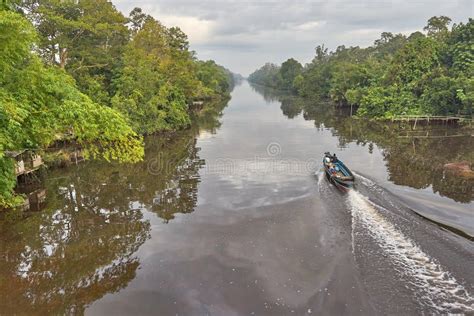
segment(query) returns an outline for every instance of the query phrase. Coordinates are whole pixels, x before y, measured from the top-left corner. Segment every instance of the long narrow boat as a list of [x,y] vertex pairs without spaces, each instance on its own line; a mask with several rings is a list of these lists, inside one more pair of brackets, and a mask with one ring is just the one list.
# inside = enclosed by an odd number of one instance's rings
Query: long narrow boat
[[323,163],[325,171],[326,177],[335,185],[340,189],[346,190],[354,186],[354,176],[347,166],[334,155],[332,155],[328,152],[326,152],[323,159]]

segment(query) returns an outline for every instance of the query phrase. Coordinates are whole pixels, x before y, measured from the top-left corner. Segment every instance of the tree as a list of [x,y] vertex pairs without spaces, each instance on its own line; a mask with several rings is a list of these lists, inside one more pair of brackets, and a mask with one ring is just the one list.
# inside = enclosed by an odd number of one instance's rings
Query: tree
[[130,28],[133,34],[136,34],[143,26],[146,21],[153,18],[151,16],[144,13],[141,8],[135,7],[130,13],[128,18],[130,25],[131,23]]
[[[142,140],[134,133],[125,120],[117,111],[97,104],[77,89],[74,80],[61,69],[54,67],[45,67],[41,61],[32,51],[36,35],[33,25],[19,14],[7,11],[0,11],[0,34],[4,35],[0,44],[0,159],[5,161],[4,151],[27,149],[41,150],[53,143],[59,134],[62,139],[74,142],[85,149],[87,157],[101,157],[107,160],[137,161],[143,158],[143,149]],[[0,169],[6,178],[0,186],[0,206],[10,205],[13,200],[14,175],[11,163],[2,161]]]
[[425,25],[424,30],[427,32],[428,36],[434,36],[432,37],[442,36],[447,34],[449,30],[449,24],[451,23],[451,19],[449,17],[443,16],[434,16],[429,19],[426,26]]
[[290,58],[281,65],[280,72],[282,80],[282,87],[289,90],[294,90],[294,88],[293,83],[296,77],[302,73],[303,68],[301,64],[299,62],[292,58]]
[[425,36],[422,32],[418,31],[411,33],[409,37],[408,36],[408,41],[411,41],[416,40],[420,38],[425,37]]
[[391,81],[406,85],[411,84],[416,85],[417,81],[421,79],[423,75],[429,72],[440,64],[439,57],[439,45],[437,41],[432,38],[420,37],[409,42],[397,52],[388,70],[388,75],[387,79]]
[[353,92],[349,93],[352,104],[354,104],[356,94],[354,94],[355,90],[362,89],[369,86],[370,74],[366,67],[366,64],[358,64],[347,62],[342,62],[334,65],[333,76],[331,80],[330,98],[339,105],[344,105],[351,104],[347,96],[347,91],[352,90]]
[[314,58],[313,63],[321,62],[328,58],[328,49],[323,46],[325,45],[318,45],[315,49],[316,54]]
[[406,44],[407,38],[402,34],[398,34],[394,35],[393,33],[388,32],[384,32],[381,34],[381,38],[375,41],[374,44],[375,51],[378,58],[390,59],[394,54]]
[[394,37],[393,33],[389,32],[383,32],[381,35],[380,39],[376,40],[374,43],[375,46],[379,46],[384,45],[390,42]]
[[249,75],[249,81],[258,84],[270,87],[279,87],[281,83],[280,67],[272,63],[267,63],[256,71]]
[[230,71],[221,66],[217,65],[212,59],[208,61],[202,61],[198,62],[197,73],[197,77],[204,86],[212,91],[211,93],[223,94],[230,90],[233,85],[233,80],[232,75]]
[[303,73],[304,80],[301,85],[301,80],[297,80],[298,93],[304,96],[319,98],[324,98],[328,96],[330,88],[329,82],[331,77],[330,66],[329,62],[330,56],[327,49],[322,45],[316,46],[316,54],[311,63],[306,68]]
[[[174,47],[170,46],[169,32],[162,24],[153,19],[147,19],[140,30],[134,35],[131,41],[127,46],[123,58],[123,68],[115,81],[116,93],[112,100],[113,107],[117,108],[128,117],[135,131],[144,134],[156,133],[160,131],[178,129],[189,125],[190,121],[187,111],[187,97],[191,99],[196,91],[201,89],[198,79],[194,77],[193,62],[189,55],[182,51],[178,53]],[[183,70],[188,66],[190,71]]]
[[468,76],[474,77],[474,19],[470,18],[466,24],[461,23],[453,26],[452,31],[447,41],[449,47],[448,58],[448,66],[454,68],[454,70],[461,72]]
[[171,27],[168,31],[169,44],[172,49],[183,52],[188,52],[189,50],[189,43],[187,35],[178,27]]
[[58,65],[74,77],[80,89],[95,101],[104,104],[109,104],[112,93],[111,83],[115,72],[120,65],[120,58],[129,37],[129,32],[126,26],[127,20],[113,5],[110,1],[102,0],[63,1],[59,0],[33,0],[26,11],[30,19],[37,27],[40,37],[38,50],[46,62]]

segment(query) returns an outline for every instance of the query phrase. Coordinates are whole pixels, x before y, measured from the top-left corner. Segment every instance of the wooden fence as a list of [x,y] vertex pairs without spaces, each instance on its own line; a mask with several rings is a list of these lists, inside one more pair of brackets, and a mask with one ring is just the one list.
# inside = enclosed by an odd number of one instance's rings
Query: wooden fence
[[434,123],[450,124],[454,123],[463,122],[469,123],[470,126],[472,126],[474,119],[472,116],[440,116],[418,115],[399,115],[401,116],[396,116],[391,119],[392,122],[403,122],[414,123],[413,129],[415,129],[418,122],[427,124]]

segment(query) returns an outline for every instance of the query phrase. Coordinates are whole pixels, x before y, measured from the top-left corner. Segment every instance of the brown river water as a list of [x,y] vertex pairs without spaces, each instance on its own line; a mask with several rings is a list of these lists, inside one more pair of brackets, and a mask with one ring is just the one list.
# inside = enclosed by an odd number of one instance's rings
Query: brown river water
[[[43,315],[55,314],[122,315],[226,315],[391,314],[474,313],[474,179],[461,178],[445,170],[444,164],[461,161],[474,162],[473,136],[471,129],[441,125],[412,127],[402,124],[375,123],[348,117],[346,112],[329,105],[314,103],[244,83],[235,88],[228,104],[222,104],[222,111],[203,112],[192,128],[170,137],[147,137],[145,161],[134,165],[114,164],[92,161],[63,169],[49,170],[41,183],[48,190],[44,210],[22,218],[7,216],[0,221],[0,314]],[[327,181],[321,169],[321,159],[325,151],[335,152],[357,176],[355,188],[343,194]]]

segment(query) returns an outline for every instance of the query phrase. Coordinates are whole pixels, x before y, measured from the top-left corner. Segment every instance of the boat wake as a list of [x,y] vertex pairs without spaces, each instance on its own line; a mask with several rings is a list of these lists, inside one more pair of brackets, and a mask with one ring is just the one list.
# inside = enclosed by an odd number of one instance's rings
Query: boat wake
[[[415,242],[405,235],[383,215],[382,211],[387,212],[388,210],[373,202],[366,196],[355,190],[350,190],[346,199],[352,215],[352,233],[353,251],[355,251],[358,243],[356,230],[361,230],[370,236],[374,242],[378,245],[386,256],[390,257],[392,265],[396,265],[396,269],[407,282],[407,287],[411,289],[419,302],[435,311],[447,313],[474,312],[474,299],[464,286],[459,282],[434,259],[421,249]],[[371,180],[363,179],[367,182]]]

